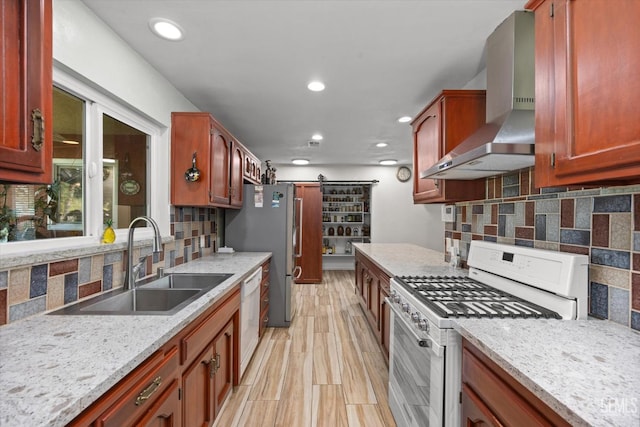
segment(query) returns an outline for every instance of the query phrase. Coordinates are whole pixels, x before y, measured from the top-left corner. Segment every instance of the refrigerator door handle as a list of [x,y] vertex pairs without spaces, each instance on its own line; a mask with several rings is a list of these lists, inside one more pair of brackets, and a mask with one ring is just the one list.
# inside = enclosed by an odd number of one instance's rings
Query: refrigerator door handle
[[299,202],[300,209],[299,212],[299,216],[295,216],[295,228],[296,232],[294,232],[294,243],[296,247],[296,252],[294,256],[298,258],[302,256],[302,235],[303,231],[302,226],[303,210],[303,206],[304,202],[302,198],[294,198],[295,201]]
[[302,267],[300,266],[296,266],[293,271],[292,274],[295,279],[297,279],[301,277],[302,273]]

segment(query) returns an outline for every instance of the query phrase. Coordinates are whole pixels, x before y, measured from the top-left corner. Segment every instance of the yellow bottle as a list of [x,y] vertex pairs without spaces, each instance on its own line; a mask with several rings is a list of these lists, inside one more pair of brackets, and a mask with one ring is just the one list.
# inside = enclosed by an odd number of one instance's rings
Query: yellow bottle
[[106,243],[109,244],[114,242],[116,238],[115,232],[112,227],[112,220],[107,218],[106,223],[107,227],[104,232],[103,235],[102,239],[102,243]]

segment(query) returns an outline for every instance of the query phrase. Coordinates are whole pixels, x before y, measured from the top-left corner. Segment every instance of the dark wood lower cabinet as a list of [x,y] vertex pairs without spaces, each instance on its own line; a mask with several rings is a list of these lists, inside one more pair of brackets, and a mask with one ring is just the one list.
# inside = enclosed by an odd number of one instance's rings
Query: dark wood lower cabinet
[[359,301],[368,322],[374,332],[383,351],[383,355],[388,364],[389,350],[390,312],[384,298],[389,297],[390,275],[385,272],[376,264],[356,249],[355,256],[355,291],[359,298]]
[[531,392],[468,341],[463,338],[462,373],[462,425],[467,427],[481,426],[570,426],[567,422]]
[[147,426],[204,427],[211,426],[234,385],[239,385],[239,330],[240,291],[239,286],[215,304],[130,373],[116,385],[71,422],[68,426],[120,427],[125,426]]

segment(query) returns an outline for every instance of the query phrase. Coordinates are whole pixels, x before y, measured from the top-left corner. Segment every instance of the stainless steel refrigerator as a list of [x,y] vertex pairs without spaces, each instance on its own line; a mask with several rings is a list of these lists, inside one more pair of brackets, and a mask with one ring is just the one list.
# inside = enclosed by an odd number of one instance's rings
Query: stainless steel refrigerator
[[295,312],[295,299],[292,294],[294,274],[298,273],[295,264],[297,241],[301,234],[299,221],[301,205],[301,201],[295,198],[295,188],[293,184],[281,184],[277,185],[244,185],[243,206],[241,210],[225,210],[225,245],[237,251],[265,251],[272,252],[270,272],[268,327],[289,327]]

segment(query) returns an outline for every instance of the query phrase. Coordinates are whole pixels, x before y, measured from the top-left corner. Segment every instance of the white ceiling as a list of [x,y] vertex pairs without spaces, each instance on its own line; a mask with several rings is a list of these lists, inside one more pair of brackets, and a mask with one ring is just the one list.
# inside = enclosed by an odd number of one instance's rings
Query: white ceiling
[[[199,109],[210,112],[261,160],[271,159],[274,164],[288,163],[294,158],[307,158],[314,164],[377,164],[380,159],[391,158],[408,165],[413,157],[410,125],[396,122],[401,115],[415,116],[440,90],[461,88],[484,68],[483,52],[486,38],[496,26],[512,12],[523,7],[526,0],[280,0],[82,0],[94,12],[162,74]],[[169,18],[185,29],[186,38],[179,42],[163,41],[150,32],[148,22],[153,17]],[[311,79],[322,79],[326,85],[325,92],[313,93],[305,87]],[[308,148],[308,142],[315,131],[325,136],[319,148]],[[388,142],[388,147],[376,148],[375,143]]]

